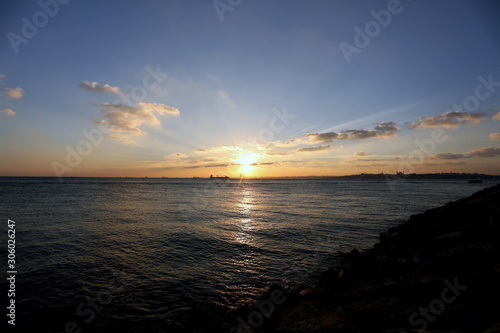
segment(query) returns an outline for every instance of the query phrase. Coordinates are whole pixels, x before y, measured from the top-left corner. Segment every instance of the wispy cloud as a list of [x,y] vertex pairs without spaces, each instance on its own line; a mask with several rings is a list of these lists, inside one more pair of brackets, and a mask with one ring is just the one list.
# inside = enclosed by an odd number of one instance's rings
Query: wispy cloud
[[266,152],[265,155],[274,156],[284,156],[291,155],[290,153],[286,152]]
[[494,115],[493,115],[492,119],[495,120],[500,120],[500,112],[498,112]]
[[447,128],[451,128],[461,126],[468,124],[475,124],[485,119],[485,115],[482,113],[472,113],[461,111],[451,111],[442,114],[428,117],[422,117],[418,118],[419,122],[413,123],[409,126],[412,129],[419,129],[439,127]]
[[362,151],[358,152],[356,152],[352,155],[357,156],[367,156],[368,154],[366,152]]
[[490,147],[485,147],[487,148],[482,148],[471,151],[467,153],[468,156],[475,157],[494,157],[500,155],[500,148]]
[[179,153],[177,152],[178,153],[173,153],[166,156],[165,157],[165,158],[170,159],[176,159],[187,158],[188,156],[188,155],[183,153]]
[[101,85],[97,82],[93,82],[85,81],[82,83],[80,83],[78,87],[85,89],[92,92],[112,93],[120,95],[122,90],[118,87],[114,87],[107,84]]
[[325,143],[330,142],[336,139],[339,140],[346,140],[365,139],[381,137],[393,137],[399,129],[393,121],[383,122],[378,123],[374,130],[354,129],[350,129],[342,131],[338,133],[334,132],[318,133],[307,133],[303,135],[308,138],[313,143]]
[[429,156],[430,159],[449,160],[460,159],[468,157],[464,155],[459,153],[439,153]]
[[500,148],[490,147],[484,147],[486,148],[481,148],[470,151],[465,154],[457,153],[439,153],[429,156],[429,159],[434,160],[454,160],[471,158],[478,157],[494,157],[500,154]]
[[0,109],[0,113],[4,113],[10,116],[14,116],[16,114],[13,110],[9,109],[2,109],[1,111]]
[[218,147],[204,148],[199,148],[194,150],[195,152],[200,153],[206,153],[210,152],[214,153],[219,152],[236,151],[240,151],[243,149],[237,146],[216,146]]
[[308,152],[314,152],[325,151],[331,149],[331,146],[329,145],[325,145],[321,146],[310,147],[300,148],[295,151],[299,153]]
[[489,135],[489,139],[492,139],[490,140],[495,141],[500,140],[500,133],[492,133]]
[[6,88],[5,87],[4,94],[8,97],[14,99],[18,99],[22,98],[24,94],[24,90],[22,88],[18,87],[14,89]]

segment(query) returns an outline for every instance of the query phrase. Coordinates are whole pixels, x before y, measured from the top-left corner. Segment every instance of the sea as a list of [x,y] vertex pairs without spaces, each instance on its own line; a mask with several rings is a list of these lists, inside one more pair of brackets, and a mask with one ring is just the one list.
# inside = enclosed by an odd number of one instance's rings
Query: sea
[[[292,286],[297,284],[314,285],[319,274],[338,263],[339,252],[370,248],[379,238],[380,233],[407,220],[409,216],[470,195],[479,190],[494,185],[499,181],[485,181],[481,184],[470,184],[465,180],[382,180],[228,179],[68,178],[7,178],[0,178],[0,209],[2,240],[3,272],[12,271],[7,266],[7,237],[9,229],[15,228],[15,296],[7,298],[10,282],[5,278],[0,282],[5,323],[8,319],[6,307],[11,299],[15,300],[15,328],[39,332],[170,332],[185,329],[193,307],[209,307],[228,312],[258,299],[260,295],[272,285]],[[8,228],[8,220],[15,221],[14,227]]]

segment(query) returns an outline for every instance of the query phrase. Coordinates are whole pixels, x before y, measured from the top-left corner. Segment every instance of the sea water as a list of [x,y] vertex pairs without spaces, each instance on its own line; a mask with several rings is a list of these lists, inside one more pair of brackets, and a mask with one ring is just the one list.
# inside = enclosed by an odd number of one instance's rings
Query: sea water
[[[91,332],[119,331],[126,332],[165,332],[186,320],[190,308],[195,304],[229,310],[254,300],[271,284],[279,282],[289,285],[300,283],[314,283],[314,276],[335,262],[337,252],[367,248],[377,242],[380,233],[407,220],[409,216],[469,195],[495,183],[469,184],[462,180],[434,180],[387,182],[383,180],[245,180],[102,178],[66,178],[62,183],[56,178],[0,178],[0,208],[3,238],[7,239],[7,219],[15,220],[16,236],[16,326],[43,332],[64,332],[67,327],[74,331]],[[7,245],[5,240],[2,250],[7,271]],[[4,278],[0,285],[2,294],[6,294],[8,286]]]

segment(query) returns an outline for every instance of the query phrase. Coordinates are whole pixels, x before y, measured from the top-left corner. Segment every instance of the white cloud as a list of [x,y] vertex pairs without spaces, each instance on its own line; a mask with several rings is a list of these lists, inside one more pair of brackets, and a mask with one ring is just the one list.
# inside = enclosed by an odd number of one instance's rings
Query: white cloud
[[0,113],[4,113],[10,116],[14,116],[16,114],[13,110],[9,109],[2,109],[1,111],[0,109]]
[[120,95],[121,91],[119,87],[113,87],[107,84],[103,85],[101,85],[97,82],[93,82],[85,81],[83,83],[79,84],[79,87],[85,89],[89,91],[94,92],[112,93]]
[[130,143],[131,140],[129,135],[142,135],[147,134],[138,127],[144,125],[149,125],[160,126],[162,122],[155,116],[165,114],[174,115],[179,115],[179,110],[162,104],[154,103],[139,103],[135,106],[105,103],[100,105],[102,106],[101,112],[103,116],[95,122],[104,124],[108,127],[110,131],[122,133],[121,135],[114,135],[110,137]]
[[411,124],[410,127],[412,129],[418,129],[440,127],[447,128],[451,128],[461,126],[468,124],[475,124],[485,119],[485,115],[481,113],[472,113],[461,111],[451,111],[442,114],[428,117],[419,117],[419,122]]
[[9,98],[18,99],[22,98],[24,93],[24,91],[22,88],[18,87],[14,89],[7,88],[4,90],[4,94],[8,96]]

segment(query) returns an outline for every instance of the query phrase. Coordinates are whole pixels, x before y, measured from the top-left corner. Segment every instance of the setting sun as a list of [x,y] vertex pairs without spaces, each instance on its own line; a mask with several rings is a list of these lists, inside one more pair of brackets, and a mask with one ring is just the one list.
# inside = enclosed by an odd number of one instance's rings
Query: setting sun
[[236,161],[241,165],[240,169],[243,175],[250,173],[253,170],[256,159],[257,154],[256,154],[252,152],[248,152],[243,154],[239,155]]

